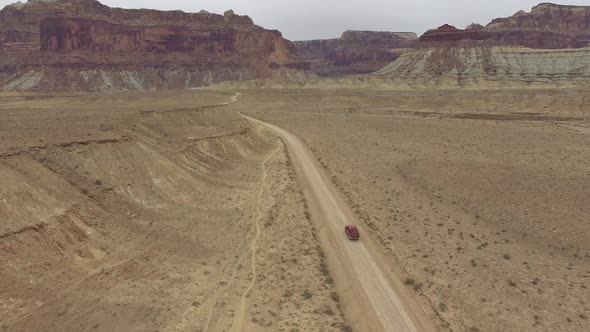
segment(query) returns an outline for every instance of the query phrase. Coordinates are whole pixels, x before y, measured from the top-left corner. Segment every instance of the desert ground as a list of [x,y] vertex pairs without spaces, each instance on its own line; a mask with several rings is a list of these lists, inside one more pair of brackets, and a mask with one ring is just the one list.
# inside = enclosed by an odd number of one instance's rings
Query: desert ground
[[424,91],[420,92],[362,91],[277,91],[247,92],[234,107],[250,115],[289,130],[306,140],[337,186],[347,197],[349,204],[389,258],[390,264],[401,268],[407,286],[415,291],[416,295],[436,311],[437,318],[451,330],[508,331],[540,330],[551,331],[584,331],[589,329],[590,227],[590,178],[590,123],[588,119],[590,106],[586,101],[587,91]]
[[361,308],[368,299],[353,300],[343,270],[331,249],[348,243],[343,233],[333,246],[326,239],[322,216],[308,199],[309,184],[302,183],[288,142],[267,127],[242,117],[241,113],[285,129],[305,143],[363,231],[361,240],[390,284],[402,283],[400,292],[433,329],[456,331],[586,331],[590,329],[590,122],[589,90],[462,90],[382,91],[374,89],[238,89],[227,88],[92,95],[1,94],[0,104],[0,329],[11,331],[99,330],[160,331],[363,331]]

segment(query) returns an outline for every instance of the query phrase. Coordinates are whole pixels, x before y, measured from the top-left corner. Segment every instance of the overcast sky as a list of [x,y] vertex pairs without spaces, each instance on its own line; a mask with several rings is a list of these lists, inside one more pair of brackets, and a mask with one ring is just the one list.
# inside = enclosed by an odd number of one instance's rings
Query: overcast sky
[[[182,10],[188,12],[196,12],[202,9],[216,13],[222,13],[228,9],[233,9],[236,13],[249,15],[257,24],[266,28],[280,30],[286,38],[293,40],[316,39],[338,37],[344,30],[375,30],[422,33],[428,29],[447,23],[463,28],[471,23],[488,24],[493,18],[510,16],[520,10],[530,11],[531,7],[544,0],[391,0],[99,0],[104,4],[114,7],[135,8],[148,8],[166,10]],[[555,0],[554,3],[590,6],[590,0],[575,0],[563,1]],[[1,6],[14,2],[16,0],[0,0]]]

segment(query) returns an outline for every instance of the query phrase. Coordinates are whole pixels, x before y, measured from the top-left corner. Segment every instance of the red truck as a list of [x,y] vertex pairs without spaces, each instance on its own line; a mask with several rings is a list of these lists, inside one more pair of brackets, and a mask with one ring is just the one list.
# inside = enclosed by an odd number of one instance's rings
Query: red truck
[[358,241],[360,238],[360,234],[356,226],[354,225],[349,225],[345,227],[345,233],[351,241]]

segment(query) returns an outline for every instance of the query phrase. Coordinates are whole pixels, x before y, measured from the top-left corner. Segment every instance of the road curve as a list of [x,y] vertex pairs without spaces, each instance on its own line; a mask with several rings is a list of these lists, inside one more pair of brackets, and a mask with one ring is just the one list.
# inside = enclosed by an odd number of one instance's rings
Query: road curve
[[361,227],[361,242],[349,242],[344,235],[344,226],[350,224],[358,224],[355,215],[332,183],[307,145],[295,135],[277,126],[243,115],[247,119],[274,132],[283,140],[303,191],[314,223],[318,230],[320,241],[328,259],[331,274],[334,278],[347,318],[355,330],[364,331],[433,331],[437,330],[426,315],[413,294],[409,294],[400,280],[394,273],[384,268],[384,261],[376,251],[375,247],[367,236],[367,232]]

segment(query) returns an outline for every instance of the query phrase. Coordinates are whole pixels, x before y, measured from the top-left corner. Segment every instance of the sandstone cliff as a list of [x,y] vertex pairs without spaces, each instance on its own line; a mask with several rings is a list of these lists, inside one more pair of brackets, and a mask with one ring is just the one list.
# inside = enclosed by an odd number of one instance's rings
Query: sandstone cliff
[[519,28],[525,30],[552,31],[566,34],[587,33],[590,26],[590,6],[581,6],[561,5],[549,3],[543,3],[534,7],[530,13],[521,11],[510,17],[506,18],[499,18],[492,21],[487,27],[495,29],[506,29]]
[[293,48],[290,43],[282,38],[279,32],[254,29],[245,31],[234,29],[230,27],[203,29],[198,29],[182,26],[131,26],[115,24],[102,21],[78,18],[64,18],[54,17],[44,19],[40,25],[40,46],[42,51],[73,51],[80,50],[104,54],[132,52],[186,52],[223,57],[229,57],[234,54],[243,54],[254,53],[267,56],[276,55],[275,59],[280,62],[284,62]]
[[512,44],[517,44],[534,48],[556,49],[563,48],[579,48],[590,46],[590,6],[575,6],[559,5],[548,3],[543,3],[533,8],[530,13],[520,12],[508,18],[502,18],[494,20],[485,28],[494,34],[496,40]]
[[489,45],[517,45],[531,48],[548,49],[581,48],[590,46],[590,6],[572,6],[543,3],[533,8],[530,13],[521,11],[510,17],[495,19],[488,25],[484,27],[472,26],[464,30],[458,29],[449,25],[445,25],[425,33],[420,39],[421,44],[428,44],[428,46],[436,46],[432,43],[454,43],[458,42],[467,43],[484,40]]
[[105,6],[94,0],[63,0],[47,1],[35,0],[24,4],[7,6],[0,13],[0,30],[5,32],[0,36],[6,39],[5,51],[0,58],[0,89],[89,90],[143,89],[160,88],[184,88],[211,84],[230,79],[270,78],[279,75],[291,75],[293,69],[305,69],[305,64],[294,61],[294,46],[277,31],[267,30],[255,25],[249,17],[236,15],[233,11],[228,11],[223,15],[212,14],[204,11],[197,13],[186,13],[178,11],[132,10],[112,8]]
[[368,31],[348,31],[343,33],[341,38],[321,40],[301,41],[294,42],[298,57],[302,60],[313,61],[312,70],[322,76],[337,76],[345,74],[370,73],[375,71],[398,58],[401,53],[401,49],[412,47],[417,40],[417,36],[413,33],[378,32]]

